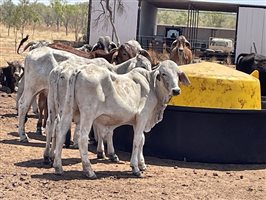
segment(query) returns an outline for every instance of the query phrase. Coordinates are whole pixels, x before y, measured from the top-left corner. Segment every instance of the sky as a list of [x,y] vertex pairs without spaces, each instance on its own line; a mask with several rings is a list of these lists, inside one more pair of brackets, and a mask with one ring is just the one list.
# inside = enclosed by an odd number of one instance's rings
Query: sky
[[[231,3],[244,4],[253,5],[266,6],[266,0],[193,0],[196,1],[208,2]],[[72,4],[80,2],[89,2],[89,0],[66,0],[67,2]],[[37,0],[37,1],[42,3],[49,4],[50,1],[48,0]],[[20,1],[18,0],[13,0],[13,2],[17,4]],[[127,1],[138,1],[136,0],[124,0]],[[30,0],[32,1],[34,0]]]

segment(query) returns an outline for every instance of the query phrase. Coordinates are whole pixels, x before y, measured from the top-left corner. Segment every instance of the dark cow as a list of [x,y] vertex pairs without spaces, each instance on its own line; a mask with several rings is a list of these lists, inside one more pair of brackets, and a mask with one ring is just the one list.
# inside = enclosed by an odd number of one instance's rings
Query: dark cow
[[252,73],[254,70],[258,70],[259,72],[259,78],[261,86],[261,94],[262,96],[266,96],[266,56],[258,54],[252,53],[248,54],[242,53],[244,54],[240,54],[237,58],[236,65],[236,69],[240,71],[244,72],[248,74]]
[[16,87],[19,80],[23,72],[23,68],[21,64],[17,61],[13,61],[11,62],[7,62],[8,66],[7,67],[3,67],[0,71],[0,83],[2,86],[2,88],[6,88],[8,90],[4,90],[8,93],[12,93],[15,92],[15,87]]

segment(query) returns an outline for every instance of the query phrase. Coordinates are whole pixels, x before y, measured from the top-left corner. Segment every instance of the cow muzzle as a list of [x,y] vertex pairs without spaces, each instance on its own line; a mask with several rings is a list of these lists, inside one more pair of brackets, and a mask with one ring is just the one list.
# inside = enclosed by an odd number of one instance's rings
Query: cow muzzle
[[175,96],[179,95],[181,93],[181,89],[177,88],[173,89],[172,90],[172,95]]

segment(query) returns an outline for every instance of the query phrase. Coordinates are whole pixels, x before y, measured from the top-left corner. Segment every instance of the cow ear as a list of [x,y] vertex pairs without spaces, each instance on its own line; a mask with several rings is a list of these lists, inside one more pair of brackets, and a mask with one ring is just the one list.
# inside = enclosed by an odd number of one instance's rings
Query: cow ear
[[186,39],[185,43],[186,47],[189,47],[187,48],[191,49],[191,45]]
[[156,83],[157,79],[159,82],[161,80],[160,73],[158,69],[156,69],[152,71],[153,76],[152,74],[153,78],[154,82],[153,80],[154,87],[156,87]]
[[112,63],[113,64],[117,64],[117,60],[118,52],[117,50],[112,56],[111,64]]
[[186,85],[184,86],[190,85],[190,80],[189,79],[184,72],[180,71],[178,71],[178,73],[179,81],[182,83],[180,84]]

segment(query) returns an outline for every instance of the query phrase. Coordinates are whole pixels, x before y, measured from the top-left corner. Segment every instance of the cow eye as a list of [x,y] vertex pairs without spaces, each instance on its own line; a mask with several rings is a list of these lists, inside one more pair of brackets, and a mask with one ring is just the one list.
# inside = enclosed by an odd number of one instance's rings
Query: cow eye
[[162,73],[162,76],[166,76],[166,74],[164,73]]

